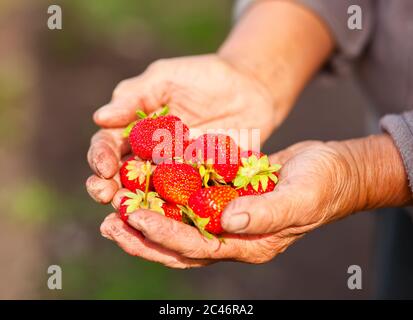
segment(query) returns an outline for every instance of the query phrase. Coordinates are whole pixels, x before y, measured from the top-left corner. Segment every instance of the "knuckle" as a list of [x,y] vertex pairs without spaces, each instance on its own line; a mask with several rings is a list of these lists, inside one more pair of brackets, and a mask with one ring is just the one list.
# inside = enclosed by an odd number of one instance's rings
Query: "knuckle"
[[272,260],[276,255],[274,248],[268,249],[270,248],[261,248],[258,250],[248,258],[248,262],[255,264],[263,264],[268,262]]
[[[267,233],[265,232],[270,232],[276,227],[278,227],[278,222],[276,218],[276,214],[277,214],[274,209],[274,205],[271,200],[268,194],[264,194],[258,197],[260,197],[259,211],[260,209],[261,213],[259,216],[259,220],[256,223],[262,228],[263,228],[262,232]],[[282,214],[288,214],[286,213],[282,212],[284,213]]]
[[159,59],[149,64],[148,68],[147,66],[147,71],[154,71],[163,67],[167,63],[167,59]]
[[251,261],[249,261],[250,263],[257,264],[262,264],[267,263],[273,259],[273,256],[254,256],[256,257],[252,257]]
[[103,236],[103,234],[107,234],[114,235],[112,231],[112,229],[114,225],[114,219],[116,215],[117,214],[113,213],[111,214],[105,218],[105,220],[101,223],[100,228],[100,232]]
[[192,259],[201,258],[207,258],[210,256],[206,255],[205,249],[199,248],[189,247],[191,248],[185,248],[181,250],[181,254],[188,258],[194,258]]
[[142,232],[148,236],[156,241],[161,243],[170,240],[171,233],[169,224],[161,220],[161,216],[155,216],[158,214],[150,212],[150,214],[146,214],[141,217],[141,225],[143,225],[143,229]]
[[115,224],[111,223],[108,229],[108,230],[111,235],[116,238],[118,238],[124,236],[124,231]]
[[129,88],[133,82],[133,79],[126,79],[124,80],[123,80],[118,83],[113,91],[113,97],[117,97],[123,94],[127,88]]

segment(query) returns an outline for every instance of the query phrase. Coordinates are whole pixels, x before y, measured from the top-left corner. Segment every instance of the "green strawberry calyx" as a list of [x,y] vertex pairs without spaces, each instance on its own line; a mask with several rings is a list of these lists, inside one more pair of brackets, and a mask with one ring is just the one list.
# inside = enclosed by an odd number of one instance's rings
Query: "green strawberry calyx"
[[[129,137],[130,133],[132,129],[139,120],[142,120],[148,118],[148,115],[143,111],[139,109],[137,110],[136,111],[136,115],[138,118],[138,120],[132,122],[124,129],[123,133],[123,137],[125,138]],[[161,110],[159,113],[154,113],[151,117],[151,119],[155,119],[161,116],[166,116],[169,112],[169,108],[166,104]]]
[[252,155],[247,158],[241,158],[241,165],[234,180],[233,179],[233,184],[237,189],[245,188],[250,184],[255,191],[258,191],[260,183],[265,192],[267,190],[269,179],[276,183],[278,182],[278,178],[275,172],[279,171],[282,166],[278,164],[271,165],[267,155],[262,156],[258,159],[256,155]]
[[144,200],[145,196],[144,192],[140,190],[136,190],[136,193],[130,192],[125,193],[125,197],[129,198],[122,204],[128,207],[126,209],[126,214],[129,214],[139,209],[146,209],[154,211],[164,215],[164,211],[162,208],[164,201],[159,196],[156,192],[147,192],[147,198],[146,205]]
[[144,184],[147,174],[152,174],[152,167],[151,162],[147,161],[143,163],[135,160],[129,160],[126,166],[127,172],[126,177],[127,175],[128,180],[132,181],[137,179],[140,184]]
[[219,185],[226,184],[226,183],[223,177],[217,173],[213,166],[212,160],[208,159],[206,163],[202,164],[200,164],[198,169],[202,180],[204,188],[209,186],[209,182],[212,181],[215,185]]
[[204,229],[209,222],[211,218],[202,218],[195,214],[192,209],[186,206],[178,205],[185,218],[185,220],[188,220],[194,224],[202,235],[209,239],[213,239],[215,236]]
[[130,123],[123,131],[123,136],[124,138],[128,138],[132,129],[135,125],[137,122],[138,121],[134,121]]

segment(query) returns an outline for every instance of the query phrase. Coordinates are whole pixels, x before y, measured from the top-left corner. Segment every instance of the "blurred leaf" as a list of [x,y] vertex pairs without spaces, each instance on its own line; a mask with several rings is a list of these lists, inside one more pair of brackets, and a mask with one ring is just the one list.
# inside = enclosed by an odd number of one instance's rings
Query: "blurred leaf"
[[64,290],[59,294],[59,298],[94,299],[185,299],[196,298],[187,284],[184,277],[179,275],[179,271],[169,269],[158,264],[147,262],[135,257],[128,256],[117,247],[109,245],[108,241],[104,249],[97,252],[92,252],[87,256],[83,256],[60,262],[65,276]]
[[[159,44],[184,51],[195,53],[208,52],[216,49],[225,37],[231,22],[231,9],[232,1],[212,0],[195,2],[191,0],[170,1],[158,0],[100,0],[97,6],[95,1],[71,0],[64,4],[69,13],[70,19],[66,19],[66,24],[79,24],[83,26],[78,30],[84,30],[81,35],[87,33],[95,39],[105,39],[108,46],[115,42],[121,33],[136,34],[137,38],[131,38],[131,41],[139,42],[141,40],[138,36],[142,28],[150,35],[155,36]],[[64,42],[60,45],[69,45]]]
[[0,62],[0,140],[5,143],[9,144],[17,143],[23,134],[23,130],[20,130],[21,121],[25,110],[21,106],[24,99],[28,96],[32,83],[32,76],[31,71],[25,60],[18,56],[6,61]]
[[18,192],[13,192],[12,194],[8,199],[11,203],[11,210],[14,217],[29,223],[38,223],[45,222],[59,207],[59,201],[55,193],[44,184],[39,181],[33,180],[35,181],[27,181],[18,188]]

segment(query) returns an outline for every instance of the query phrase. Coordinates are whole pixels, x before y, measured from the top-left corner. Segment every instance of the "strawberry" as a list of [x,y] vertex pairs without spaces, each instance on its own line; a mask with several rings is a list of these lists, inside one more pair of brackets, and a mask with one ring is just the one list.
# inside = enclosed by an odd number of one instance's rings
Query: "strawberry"
[[175,204],[171,203],[164,203],[162,206],[162,208],[166,217],[168,217],[177,221],[182,221],[182,212],[180,208]]
[[143,111],[137,111],[137,115],[141,119],[129,125],[125,131],[125,135],[129,135],[129,140],[133,153],[143,160],[151,160],[157,164],[166,160],[171,160],[175,157],[183,157],[183,152],[188,144],[188,139],[189,129],[177,116],[167,115],[168,109],[166,106],[159,115],[155,114],[150,118]]
[[175,162],[173,163],[162,163],[157,166],[153,174],[153,182],[155,189],[161,197],[167,201],[177,204],[186,205],[190,195],[202,187],[202,181],[199,172],[192,166],[188,164]]
[[239,158],[239,148],[233,139],[229,136],[221,134],[204,134],[195,140],[197,150],[200,154],[201,159],[204,163],[198,168],[203,179],[204,186],[207,186],[210,179],[216,184],[224,184],[232,181],[236,176],[240,163]]
[[199,190],[190,196],[188,203],[189,208],[183,208],[183,212],[190,218],[200,231],[203,234],[209,238],[211,238],[210,233],[215,234],[219,234],[223,232],[221,224],[221,216],[223,211],[229,202],[238,197],[238,194],[236,190],[229,186],[211,186],[213,187],[204,188]]
[[240,155],[241,159],[244,158],[248,158],[253,155],[255,155],[258,159],[265,155],[264,153],[252,150],[246,150],[248,151],[243,150],[241,152],[240,150]]
[[241,153],[241,164],[236,177],[233,182],[233,184],[237,189],[239,196],[257,195],[273,191],[278,181],[278,172],[282,165],[270,165],[268,156],[261,153],[250,151]]
[[[143,162],[145,161],[137,160],[133,157],[124,162],[120,169],[120,179],[123,186],[131,191],[135,192],[137,189],[145,191],[146,179],[147,175],[151,175],[154,166],[151,165],[149,161]],[[153,186],[150,180],[149,190],[153,190]]]
[[119,210],[120,218],[125,222],[127,222],[129,214],[139,209],[147,209],[158,212],[164,214],[162,207],[164,203],[164,201],[158,197],[160,196],[155,192],[148,192],[145,200],[145,193],[140,190],[136,190],[136,193],[130,192],[126,193],[124,197],[121,200]]
[[119,210],[120,218],[125,222],[127,222],[129,214],[139,209],[149,209],[165,215],[167,217],[173,219],[177,221],[182,221],[182,212],[180,208],[176,205],[171,203],[167,203],[162,200],[156,192],[149,192],[147,198],[147,205],[144,204],[144,193],[139,191],[136,193],[127,193],[121,200]]

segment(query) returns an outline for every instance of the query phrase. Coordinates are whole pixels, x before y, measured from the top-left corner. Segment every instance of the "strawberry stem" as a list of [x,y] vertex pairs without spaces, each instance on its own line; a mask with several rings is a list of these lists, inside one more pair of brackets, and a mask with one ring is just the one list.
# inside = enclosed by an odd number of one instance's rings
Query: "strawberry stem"
[[165,105],[159,114],[159,116],[166,116],[169,112],[169,107],[166,105]]
[[155,112],[152,116],[152,119],[155,119],[161,116],[166,116],[169,112],[169,108],[166,104],[161,110],[159,113],[160,114],[156,113]]
[[150,182],[151,170],[150,171],[151,165],[149,161],[147,161],[146,165],[148,168],[147,172],[146,173],[145,190],[144,199],[144,203],[143,203],[146,208],[147,206],[147,200],[149,189]]
[[147,114],[143,111],[139,109],[136,111],[136,114],[139,119],[143,119],[147,118]]
[[124,138],[128,138],[132,129],[137,122],[138,121],[134,121],[132,122],[125,128],[123,132],[123,136]]

